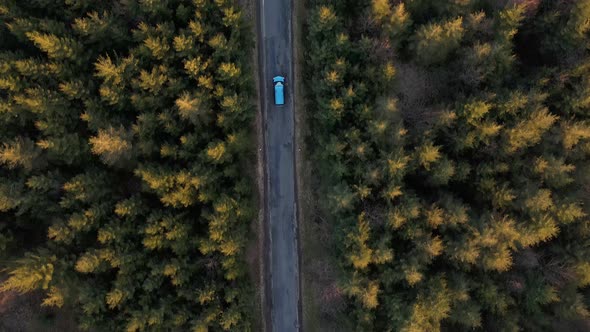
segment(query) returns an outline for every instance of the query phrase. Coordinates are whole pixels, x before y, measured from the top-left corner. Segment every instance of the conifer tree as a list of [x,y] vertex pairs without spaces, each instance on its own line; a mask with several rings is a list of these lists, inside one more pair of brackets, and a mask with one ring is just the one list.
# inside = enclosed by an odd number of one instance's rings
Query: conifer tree
[[0,161],[10,169],[21,167],[26,170],[30,170],[34,168],[43,167],[40,149],[28,138],[19,137],[16,139],[8,143],[4,143],[4,145],[0,151]]
[[[8,28],[0,31],[0,211],[15,222],[0,222],[0,246],[15,251],[5,253],[12,275],[2,287],[26,292],[38,289],[46,291],[45,306],[72,306],[82,329],[145,331],[150,330],[188,330],[194,326],[214,330],[251,330],[251,296],[243,255],[248,237],[248,223],[253,217],[250,184],[236,164],[249,163],[252,112],[249,64],[250,31],[238,6],[232,2],[174,1],[145,1],[117,4],[87,1],[38,1],[30,3],[8,2],[1,5],[0,15]],[[195,301],[195,295],[205,282],[218,292],[207,303]],[[44,253],[18,261],[23,242],[33,252]],[[208,211],[223,209],[222,196],[230,208],[215,218],[209,218]],[[215,240],[209,252],[203,243],[212,235]]]
[[422,27],[417,31],[415,36],[416,42],[416,51],[417,59],[422,63],[426,65],[436,64],[445,61],[450,54],[458,48],[464,33],[462,25],[464,20],[459,16],[458,18],[444,22],[440,24],[430,24]]
[[[358,331],[427,331],[477,329],[500,331],[568,329],[589,316],[584,300],[586,272],[584,243],[590,233],[584,223],[588,210],[584,207],[588,150],[587,123],[588,91],[586,63],[588,59],[585,2],[562,4],[540,1],[493,2],[365,1],[357,10],[312,0],[307,48],[306,71],[310,127],[315,140],[310,140],[315,198],[330,208],[316,212],[334,228],[334,254],[342,269],[342,289],[348,298],[345,314]],[[377,252],[395,252],[396,260],[381,259]],[[343,51],[338,45],[346,45],[350,51]]]
[[130,134],[122,127],[117,128],[109,127],[108,129],[99,131],[97,136],[91,137],[89,141],[92,146],[92,152],[100,156],[103,161],[104,162],[109,165],[113,165],[121,163],[125,160],[130,159],[132,150],[132,144],[130,141]]

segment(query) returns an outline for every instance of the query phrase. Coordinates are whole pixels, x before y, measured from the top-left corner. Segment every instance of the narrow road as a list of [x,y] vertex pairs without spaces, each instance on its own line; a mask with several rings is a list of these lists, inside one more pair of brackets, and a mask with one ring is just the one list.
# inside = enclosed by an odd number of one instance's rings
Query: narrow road
[[[264,127],[266,172],[266,224],[268,234],[266,246],[268,256],[266,261],[269,267],[270,280],[267,280],[267,291],[270,295],[271,331],[278,332],[299,331],[299,270],[297,233],[295,173],[293,86],[292,82],[293,72],[292,29],[291,23],[292,11],[292,0],[260,0],[259,7],[260,11],[259,15],[260,75]],[[286,76],[285,97],[285,105],[279,107],[274,104],[274,87],[271,78],[277,75]]]

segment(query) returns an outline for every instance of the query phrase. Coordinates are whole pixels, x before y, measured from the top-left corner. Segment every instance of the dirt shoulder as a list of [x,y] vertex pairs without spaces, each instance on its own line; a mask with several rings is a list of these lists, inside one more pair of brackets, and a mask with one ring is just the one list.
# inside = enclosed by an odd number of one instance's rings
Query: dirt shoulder
[[314,319],[310,316],[315,310],[314,294],[310,290],[307,269],[309,250],[309,240],[311,236],[307,225],[311,194],[309,188],[310,170],[305,140],[308,134],[305,100],[303,72],[304,59],[303,46],[303,23],[305,19],[305,1],[297,1],[293,0],[293,37],[294,81],[295,147],[295,164],[297,197],[298,243],[299,251],[300,295],[300,302],[299,306],[302,331],[315,331]]
[[[63,308],[45,307],[41,306],[44,295],[42,291],[37,291],[25,294],[20,294],[13,291],[9,291],[0,293],[0,331],[10,331],[33,332],[41,331],[48,332],[79,332],[73,312],[70,308]],[[2,276],[0,280],[4,280]]]
[[250,26],[254,39],[254,47],[250,58],[252,79],[256,89],[255,100],[251,101],[256,108],[255,119],[253,125],[255,130],[253,142],[256,142],[256,161],[255,174],[252,174],[255,178],[257,190],[257,196],[258,212],[256,220],[253,220],[250,226],[253,238],[246,249],[246,257],[249,268],[250,277],[253,283],[255,294],[253,308],[254,313],[252,331],[269,331],[267,308],[267,298],[265,280],[265,275],[267,272],[265,256],[266,251],[265,246],[266,228],[264,224],[265,220],[265,199],[266,195],[265,180],[266,175],[264,165],[264,133],[262,108],[260,96],[261,92],[259,74],[259,27],[258,23],[259,17],[259,0],[239,0],[239,3],[242,8],[246,21]]
[[294,116],[295,177],[295,182],[297,207],[296,216],[298,232],[297,231],[299,278],[299,305],[298,305],[300,324],[300,331],[307,331],[306,327],[305,310],[306,304],[304,274],[305,263],[303,259],[304,246],[302,234],[304,230],[305,213],[306,205],[302,199],[306,192],[306,182],[307,174],[303,172],[310,168],[305,167],[305,138],[307,134],[306,128],[305,106],[305,102],[303,90],[303,49],[301,41],[302,35],[302,25],[304,18],[303,14],[305,5],[303,1],[292,0],[292,30],[293,62],[294,102],[293,108]]

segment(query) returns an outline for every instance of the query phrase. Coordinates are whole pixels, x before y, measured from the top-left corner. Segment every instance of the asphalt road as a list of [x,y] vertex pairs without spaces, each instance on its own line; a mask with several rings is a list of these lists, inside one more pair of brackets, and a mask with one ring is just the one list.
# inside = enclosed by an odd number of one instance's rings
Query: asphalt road
[[[271,331],[282,332],[299,331],[299,277],[296,208],[294,130],[293,85],[290,81],[293,75],[292,28],[291,24],[292,10],[292,0],[259,0],[259,30],[261,90],[265,136],[266,184],[266,212],[268,232],[266,247],[268,251],[267,263],[269,267],[270,280],[267,284],[267,290],[270,294]],[[271,78],[278,75],[286,77],[285,94],[285,105],[277,107],[274,103],[274,87]]]

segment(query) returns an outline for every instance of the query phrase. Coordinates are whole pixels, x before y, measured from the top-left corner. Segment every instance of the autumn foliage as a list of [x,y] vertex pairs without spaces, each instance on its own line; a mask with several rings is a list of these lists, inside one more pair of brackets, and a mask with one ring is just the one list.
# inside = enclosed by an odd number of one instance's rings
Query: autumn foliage
[[166,0],[162,1],[24,1],[2,0],[0,10],[0,248],[9,276],[0,289],[26,292],[38,289],[46,291],[45,305],[74,308],[81,328],[108,331],[248,331],[251,327],[253,294],[246,272],[243,254],[253,213],[252,183],[245,169],[251,165],[252,88],[249,65],[252,36],[235,1]]
[[316,198],[322,202],[319,222],[332,222],[334,253],[340,269],[340,290],[348,296],[345,314],[327,317],[354,331],[535,331],[584,329],[588,316],[589,231],[588,220],[590,133],[589,85],[590,1],[326,1],[318,0],[311,3],[307,25],[306,71],[309,122]]

